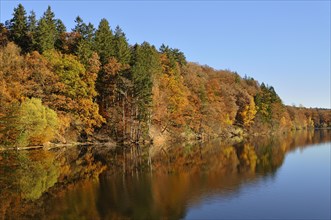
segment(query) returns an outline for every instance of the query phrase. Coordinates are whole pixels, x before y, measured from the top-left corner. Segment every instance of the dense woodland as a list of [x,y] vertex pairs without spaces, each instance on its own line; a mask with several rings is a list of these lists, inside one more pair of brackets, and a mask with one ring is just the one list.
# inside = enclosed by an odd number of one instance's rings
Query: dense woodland
[[210,67],[188,62],[183,52],[165,45],[158,49],[147,42],[140,44],[130,45],[125,34],[118,25],[113,30],[106,19],[102,19],[97,27],[85,22],[78,16],[75,21],[76,25],[72,30],[68,31],[62,21],[56,17],[50,6],[38,20],[33,11],[28,14],[20,3],[14,10],[12,19],[0,25],[0,145],[4,147],[38,145],[51,141],[57,143],[68,143],[76,141],[100,141],[111,140],[122,143],[135,143],[146,142],[162,143],[173,140],[202,139],[217,137],[227,138],[247,134],[257,134],[292,130],[297,129],[322,128],[331,126],[331,110],[285,106],[272,86],[266,85],[246,76],[243,78],[235,72],[227,70],[216,70]]

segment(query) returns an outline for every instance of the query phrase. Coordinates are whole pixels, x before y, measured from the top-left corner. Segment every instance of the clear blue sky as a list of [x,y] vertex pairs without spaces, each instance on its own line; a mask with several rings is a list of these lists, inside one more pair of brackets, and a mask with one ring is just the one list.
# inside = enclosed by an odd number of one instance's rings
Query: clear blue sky
[[146,41],[158,47],[163,43],[182,50],[189,61],[206,64],[216,69],[229,69],[237,72],[242,76],[247,75],[273,86],[286,105],[301,104],[307,107],[321,107],[330,108],[330,14],[330,1],[196,1],[105,1],[23,1],[1,0],[1,22],[4,22],[12,17],[13,8],[21,2],[28,12],[34,10],[39,18],[46,9],[49,4],[55,13],[56,17],[62,19],[69,31],[74,25],[74,20],[77,15],[81,16],[85,22],[92,22],[96,27],[102,18],[108,19],[112,28],[119,24],[126,34],[131,44]]

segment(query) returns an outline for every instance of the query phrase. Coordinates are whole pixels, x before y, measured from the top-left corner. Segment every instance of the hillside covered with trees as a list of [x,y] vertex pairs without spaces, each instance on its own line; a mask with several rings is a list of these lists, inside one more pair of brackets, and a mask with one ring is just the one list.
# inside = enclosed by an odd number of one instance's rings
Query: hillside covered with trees
[[68,30],[60,19],[56,18],[54,13],[49,6],[41,18],[37,19],[34,12],[28,14],[20,3],[14,10],[12,19],[4,24],[0,24],[0,146],[20,146],[38,145],[48,142],[67,143],[78,141],[103,141],[107,138],[122,143],[152,141],[157,144],[172,140],[205,139],[216,137],[228,138],[245,134],[260,134],[274,132],[282,132],[298,129],[331,127],[331,110],[285,106],[272,86],[261,84],[251,77],[242,77],[235,72],[227,70],[216,70],[210,67],[188,62],[180,50],[163,45],[158,49],[147,42],[140,44],[130,45],[125,34],[118,25],[113,30],[106,19],[102,19],[97,27],[85,22],[78,16],[75,21],[76,25],[72,30]]

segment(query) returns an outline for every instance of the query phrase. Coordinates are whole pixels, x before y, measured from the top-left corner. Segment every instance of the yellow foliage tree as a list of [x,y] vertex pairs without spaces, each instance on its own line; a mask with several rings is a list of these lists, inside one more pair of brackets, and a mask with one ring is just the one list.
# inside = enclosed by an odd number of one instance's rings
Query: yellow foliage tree
[[244,108],[244,110],[240,113],[243,121],[244,127],[249,127],[254,123],[254,119],[257,112],[255,104],[253,97],[250,96],[249,99],[249,104],[247,104]]
[[29,99],[25,99],[20,105],[12,105],[11,109],[5,117],[3,117],[1,122],[2,126],[1,133],[5,134],[1,141],[5,145],[14,145],[17,147],[22,147],[30,145],[37,145],[42,144],[53,139],[56,135],[59,123],[58,118],[56,112],[43,105],[40,99],[33,98]]

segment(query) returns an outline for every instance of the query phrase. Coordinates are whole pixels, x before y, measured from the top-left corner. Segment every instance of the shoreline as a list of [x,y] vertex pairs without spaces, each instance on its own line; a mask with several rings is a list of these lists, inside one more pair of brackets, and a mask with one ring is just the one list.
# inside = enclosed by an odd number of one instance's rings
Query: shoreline
[[240,131],[239,133],[228,133],[232,136],[222,137],[221,135],[205,139],[201,138],[200,139],[196,138],[194,139],[190,138],[188,139],[174,138],[166,140],[160,143],[154,144],[154,142],[152,141],[145,143],[124,143],[126,144],[118,143],[114,142],[116,141],[100,142],[85,142],[61,143],[54,143],[48,142],[41,145],[35,145],[23,147],[0,147],[0,152],[17,150],[15,151],[28,150],[32,150],[39,149],[48,150],[62,148],[68,148],[80,146],[102,146],[109,147],[114,149],[120,146],[129,147],[133,145],[138,145],[142,146],[146,145],[150,145],[157,148],[163,149],[163,145],[171,145],[174,143],[202,143],[210,141],[217,139],[221,139],[225,143],[239,143],[246,140],[250,137],[269,136],[273,136],[279,134],[285,134],[289,132],[303,131],[308,130],[331,130],[331,127],[326,127],[324,128],[317,128],[293,129],[284,131],[282,130],[265,132],[261,133]]

